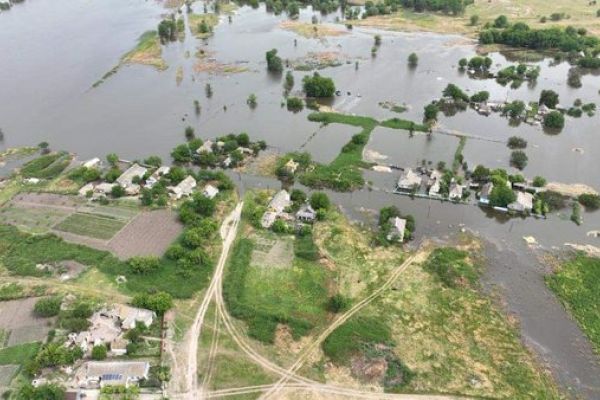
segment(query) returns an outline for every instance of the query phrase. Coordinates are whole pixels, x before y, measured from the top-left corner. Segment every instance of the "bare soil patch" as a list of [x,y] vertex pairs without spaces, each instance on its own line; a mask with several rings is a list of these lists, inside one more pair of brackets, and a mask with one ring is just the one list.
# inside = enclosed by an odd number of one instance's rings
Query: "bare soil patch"
[[0,365],[0,394],[2,394],[6,388],[11,384],[12,379],[19,369],[19,365]]
[[33,311],[34,306],[38,298],[27,298],[23,299],[3,302],[0,303],[0,328],[10,332],[10,335],[7,342],[8,347],[23,343],[27,343],[37,341],[41,341],[45,339],[51,327],[51,319],[35,317]]
[[290,238],[270,239],[262,237],[257,237],[255,240],[255,246],[252,255],[251,265],[264,268],[291,268],[294,256],[293,242]]
[[142,212],[112,238],[108,243],[109,250],[122,259],[126,259],[135,256],[161,256],[182,231],[183,227],[177,218],[177,214],[169,210],[157,210],[159,211]]

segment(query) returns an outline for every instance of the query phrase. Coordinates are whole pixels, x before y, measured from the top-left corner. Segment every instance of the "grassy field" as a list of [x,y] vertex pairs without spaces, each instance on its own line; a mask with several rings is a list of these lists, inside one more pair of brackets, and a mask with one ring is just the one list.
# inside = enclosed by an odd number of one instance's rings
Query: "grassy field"
[[68,215],[68,212],[56,209],[31,208],[8,206],[0,209],[0,222],[2,223],[14,225],[25,231],[33,233],[43,233],[47,232],[56,224],[61,221],[64,217]]
[[32,358],[37,352],[40,346],[40,343],[26,343],[18,345],[1,349],[0,350],[0,365],[7,365],[11,364],[22,365],[28,360]]
[[98,214],[92,214],[79,212],[70,215],[64,220],[54,227],[54,229],[61,231],[89,237],[106,240],[110,239],[125,225],[125,221],[115,218]]
[[285,21],[280,24],[280,28],[291,31],[305,38],[323,38],[344,35],[348,33],[348,32],[334,25],[320,24],[314,24],[296,21]]
[[600,354],[600,259],[596,258],[586,257],[581,255],[564,264],[556,273],[549,275],[546,279],[547,284],[557,295],[566,307],[573,315],[582,329],[590,339],[597,352]]
[[[352,21],[352,24],[359,26],[374,26],[385,29],[403,31],[430,31],[443,33],[462,34],[473,36],[487,22],[493,21],[498,15],[506,15],[513,22],[524,22],[533,27],[537,27],[553,25],[583,27],[593,34],[600,35],[600,18],[596,17],[596,12],[599,7],[586,0],[561,0],[553,2],[541,0],[510,0],[494,1],[476,0],[474,4],[467,7],[463,15],[455,17],[438,13],[417,13],[405,10],[401,10],[393,15],[370,17],[364,20]],[[552,13],[563,13],[569,17],[556,22],[549,20]],[[473,14],[479,16],[479,22],[476,26],[471,25],[470,19]],[[544,15],[549,21],[544,24],[539,21]]]
[[428,130],[424,125],[414,123],[410,121],[394,118],[386,121],[380,122],[370,117],[349,115],[332,112],[319,112],[308,115],[309,121],[319,122],[325,125],[333,123],[343,124],[362,128],[358,134],[353,136],[352,140],[343,147],[339,155],[329,164],[315,164],[313,168],[301,174],[299,179],[301,183],[307,186],[320,188],[325,187],[341,191],[347,191],[364,186],[364,180],[360,169],[370,165],[362,160],[362,152],[369,140],[371,132],[379,125],[395,129],[422,131]]
[[156,68],[159,70],[167,70],[167,65],[162,56],[162,51],[159,38],[156,31],[147,31],[139,37],[138,43],[134,49],[126,54],[122,59],[122,63],[127,64],[137,64],[148,65]]
[[402,274],[396,285],[396,290],[390,290],[348,322],[356,325],[356,319],[378,316],[379,324],[386,324],[390,332],[389,336],[384,334],[386,330],[382,327],[361,335],[359,341],[363,346],[357,346],[355,341],[343,339],[362,330],[341,326],[328,340],[338,335],[336,353],[345,355],[337,362],[351,367],[353,371],[361,371],[355,365],[360,362],[375,362],[380,355],[370,353],[365,345],[372,341],[390,346],[392,353],[397,359],[397,365],[404,366],[405,377],[409,377],[403,385],[389,388],[384,382],[389,378],[387,372],[382,378],[385,389],[391,391],[456,394],[496,398],[543,399],[557,399],[561,398],[551,378],[542,372],[522,343],[517,331],[489,299],[480,293],[477,285],[478,265],[480,261],[472,250],[477,250],[463,244],[460,251],[453,247],[436,249],[423,265],[413,264]]
[[38,157],[24,164],[20,170],[21,175],[26,178],[53,179],[60,175],[70,163],[73,158],[65,152],[57,152]]
[[[196,37],[201,38],[205,38],[210,37],[215,26],[217,26],[219,22],[219,18],[218,15],[209,13],[207,14],[196,14],[192,13],[188,15],[188,23],[191,31]],[[204,21],[210,32],[201,32],[200,25]]]

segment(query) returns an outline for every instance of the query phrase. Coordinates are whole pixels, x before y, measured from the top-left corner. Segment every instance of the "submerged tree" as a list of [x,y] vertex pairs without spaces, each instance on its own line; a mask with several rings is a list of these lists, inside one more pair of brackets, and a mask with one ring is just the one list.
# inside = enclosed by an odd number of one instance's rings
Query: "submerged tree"
[[418,58],[417,54],[413,52],[408,57],[408,64],[409,66],[414,68],[415,67],[418,65]]

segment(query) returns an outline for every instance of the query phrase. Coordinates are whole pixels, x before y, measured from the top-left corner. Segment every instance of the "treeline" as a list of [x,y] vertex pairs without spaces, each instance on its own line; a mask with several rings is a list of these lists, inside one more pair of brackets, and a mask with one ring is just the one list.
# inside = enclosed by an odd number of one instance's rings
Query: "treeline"
[[595,53],[600,42],[598,38],[591,36],[586,36],[586,29],[576,29],[571,26],[564,28],[554,27],[539,29],[532,29],[527,24],[519,22],[511,25],[507,22],[506,17],[500,16],[495,22],[480,33],[479,39],[481,44],[501,44],[538,50],[542,50],[557,49],[566,52],[571,52],[590,51]]
[[367,1],[365,4],[365,13],[363,14],[363,18],[369,16],[390,14],[397,11],[400,8],[410,9],[416,12],[424,12],[426,11],[441,12],[448,14],[457,15],[462,14],[468,5],[473,4],[473,0],[386,0],[383,2],[379,2],[376,4],[372,1]]

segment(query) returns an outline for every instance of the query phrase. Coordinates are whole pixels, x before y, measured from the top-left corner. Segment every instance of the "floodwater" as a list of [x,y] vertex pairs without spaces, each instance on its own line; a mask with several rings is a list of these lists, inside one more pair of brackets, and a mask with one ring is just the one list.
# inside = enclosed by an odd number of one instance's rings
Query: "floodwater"
[[[140,34],[155,28],[166,11],[159,2],[142,0],[69,1],[65,0],[29,0],[0,15],[0,128],[4,131],[3,148],[48,141],[53,148],[72,151],[85,158],[116,152],[123,158],[136,159],[155,153],[167,159],[170,149],[184,140],[183,129],[190,124],[203,139],[232,132],[246,132],[255,140],[263,139],[278,152],[309,150],[317,161],[330,162],[357,128],[336,125],[322,128],[306,119],[310,110],[293,113],[282,107],[283,93],[282,78],[267,74],[264,52],[276,47],[283,59],[295,60],[313,52],[337,52],[346,61],[341,66],[323,69],[320,74],[333,77],[342,94],[331,102],[336,110],[383,119],[399,117],[420,121],[424,104],[440,97],[444,87],[452,81],[470,93],[488,89],[493,100],[537,100],[542,89],[556,90],[567,107],[580,97],[584,103],[597,101],[600,79],[591,75],[583,77],[583,89],[570,89],[566,84],[568,66],[544,60],[537,84],[513,90],[489,80],[473,80],[455,68],[459,58],[475,56],[474,42],[455,36],[420,33],[379,32],[357,27],[351,33],[323,39],[305,39],[278,26],[287,17],[270,15],[263,9],[240,8],[229,23],[224,15],[212,38],[202,42],[188,35],[184,41],[165,45],[163,55],[170,68],[163,72],[141,65],[125,66],[95,89],[91,85],[117,64],[121,56],[134,47]],[[443,237],[457,232],[462,225],[488,241],[489,264],[484,280],[487,287],[495,287],[505,294],[508,310],[520,319],[523,338],[550,367],[562,385],[589,399],[600,398],[598,359],[583,334],[544,285],[542,267],[521,237],[533,235],[544,249],[563,249],[565,242],[600,245],[600,239],[585,236],[587,231],[600,229],[600,212],[585,213],[582,227],[568,221],[568,213],[551,215],[548,220],[508,219],[467,206],[395,195],[385,192],[393,188],[398,175],[365,171],[365,177],[375,190],[363,190],[349,194],[331,193],[334,200],[351,216],[364,220],[365,211],[392,204],[416,217],[418,237]],[[569,119],[561,134],[549,135],[540,128],[523,124],[514,128],[501,116],[482,117],[470,110],[440,119],[440,129],[479,137],[468,140],[464,152],[466,163],[508,168],[509,150],[501,143],[514,134],[528,139],[529,164],[523,172],[527,176],[542,175],[551,181],[582,182],[600,189],[598,116]],[[407,132],[377,128],[367,146],[400,166],[414,166],[422,160],[451,162],[459,140],[436,132],[429,142],[423,134],[410,138]],[[194,72],[195,52],[201,48],[219,63],[247,67],[247,72],[232,74]],[[276,180],[233,174],[242,189],[252,187],[280,187]],[[408,104],[408,110],[400,115],[377,105],[384,100]],[[376,57],[370,56],[375,32],[384,39]],[[411,51],[419,54],[419,66],[413,70],[405,63]],[[251,110],[245,101],[252,92],[258,97],[258,108]],[[313,13],[310,8],[302,10],[300,20],[310,22]],[[493,54],[495,66],[509,63],[502,54]],[[306,72],[294,72],[296,93]],[[214,96],[206,98],[204,86],[210,82]],[[193,100],[200,101],[201,115],[195,116]],[[318,17],[333,23],[336,13]],[[183,81],[176,83],[177,69],[183,69]],[[198,12],[203,4],[195,3]]]

